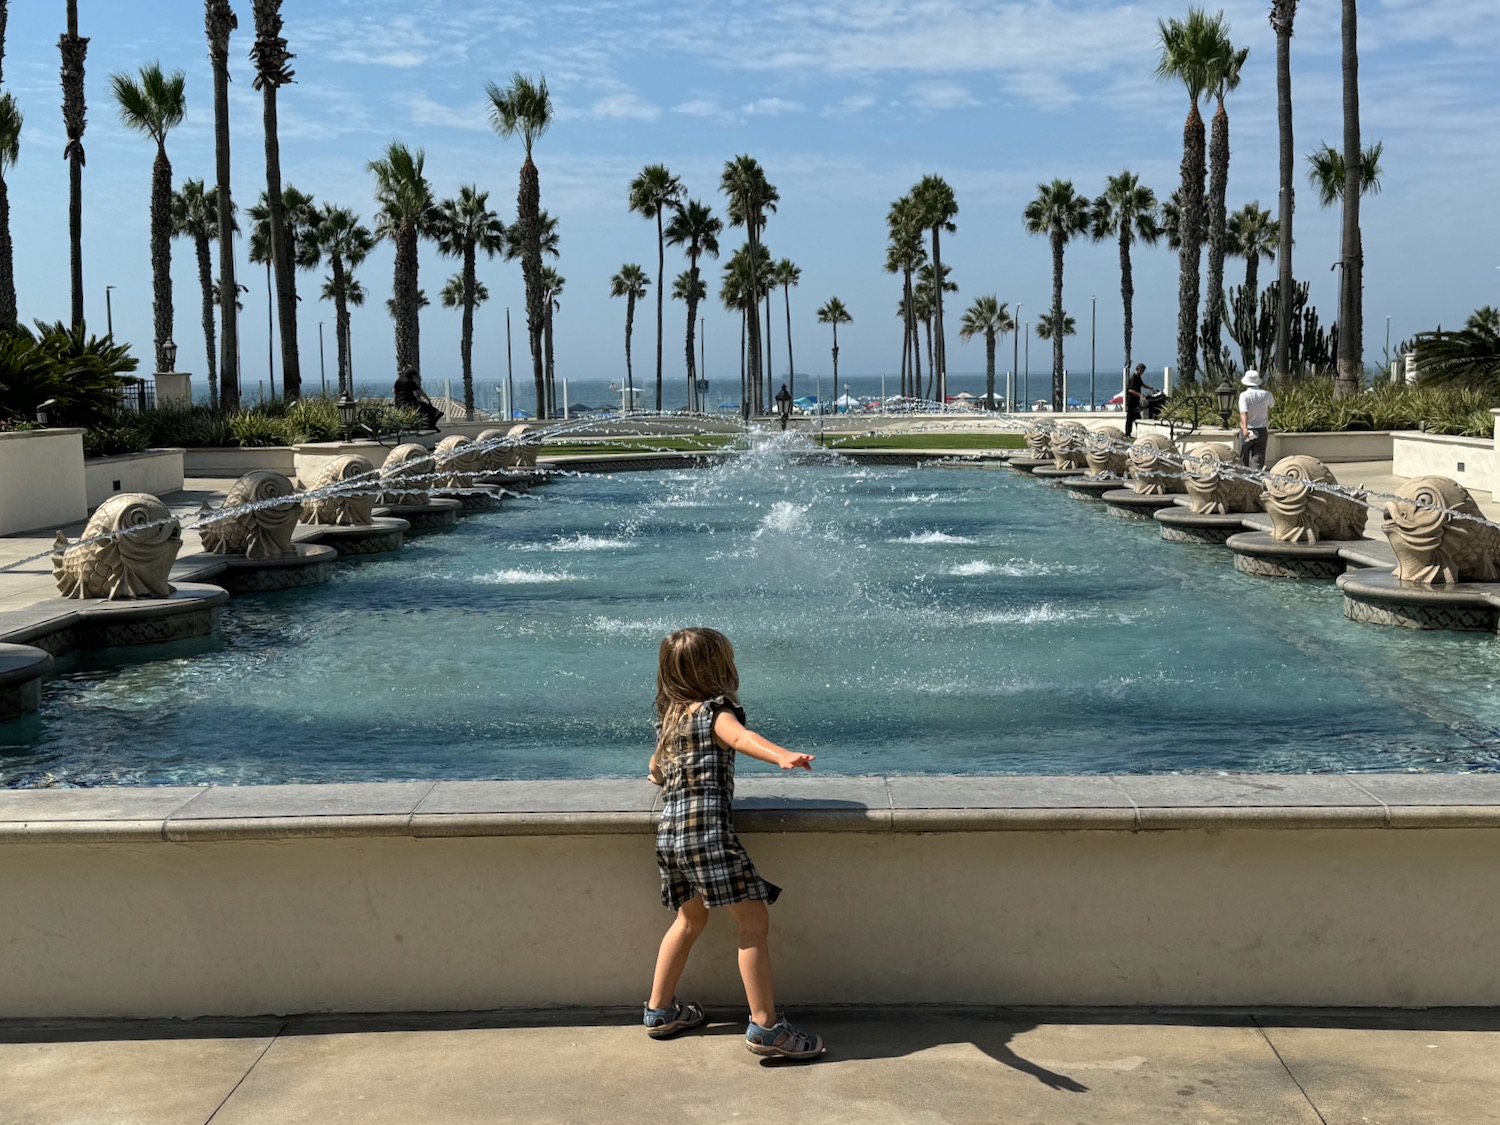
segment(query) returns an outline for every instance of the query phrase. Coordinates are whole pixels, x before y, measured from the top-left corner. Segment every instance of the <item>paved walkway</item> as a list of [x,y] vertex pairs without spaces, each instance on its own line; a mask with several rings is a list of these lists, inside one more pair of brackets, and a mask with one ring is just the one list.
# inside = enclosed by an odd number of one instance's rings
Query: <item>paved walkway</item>
[[1473,1125],[1500,1121],[1500,1012],[1154,1014],[1131,1011],[1041,1013],[1019,1010],[845,1009],[807,1013],[805,1023],[826,1035],[829,1053],[815,1064],[769,1065],[742,1050],[742,1023],[714,1022],[705,1031],[660,1044],[646,1038],[631,1012],[568,1013],[554,1020],[523,1014],[391,1016],[142,1023],[0,1023],[0,1120],[10,1125],[248,1125],[252,1123],[339,1125],[463,1125],[467,1123],[790,1122],[895,1125],[1212,1122],[1251,1125]]

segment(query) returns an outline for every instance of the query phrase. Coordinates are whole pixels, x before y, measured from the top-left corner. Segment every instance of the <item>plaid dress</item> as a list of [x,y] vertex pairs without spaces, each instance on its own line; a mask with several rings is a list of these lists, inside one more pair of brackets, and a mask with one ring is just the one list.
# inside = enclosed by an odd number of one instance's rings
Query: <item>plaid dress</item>
[[743,723],[745,711],[722,695],[702,703],[687,721],[673,760],[661,762],[664,801],[657,833],[656,853],[661,875],[662,905],[675,910],[698,894],[708,907],[720,907],[747,900],[777,901],[782,889],[760,878],[733,828],[734,751],[715,743],[711,728],[720,711],[729,710]]

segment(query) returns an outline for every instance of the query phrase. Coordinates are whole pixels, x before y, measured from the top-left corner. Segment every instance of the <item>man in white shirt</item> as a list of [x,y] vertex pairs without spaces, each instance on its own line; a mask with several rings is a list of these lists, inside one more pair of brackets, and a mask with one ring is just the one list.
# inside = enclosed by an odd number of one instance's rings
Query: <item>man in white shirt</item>
[[1261,387],[1261,378],[1256,370],[1251,369],[1245,372],[1241,382],[1248,388],[1239,395],[1241,441],[1240,463],[1254,469],[1264,469],[1269,427],[1269,411],[1275,403],[1274,395]]

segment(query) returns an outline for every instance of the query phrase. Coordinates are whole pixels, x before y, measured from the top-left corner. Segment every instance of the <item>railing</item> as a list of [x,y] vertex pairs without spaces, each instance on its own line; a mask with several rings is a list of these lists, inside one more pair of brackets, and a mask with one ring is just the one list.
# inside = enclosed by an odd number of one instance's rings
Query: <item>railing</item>
[[116,391],[116,412],[142,412],[156,408],[156,398],[154,381],[141,378],[132,378],[126,380]]

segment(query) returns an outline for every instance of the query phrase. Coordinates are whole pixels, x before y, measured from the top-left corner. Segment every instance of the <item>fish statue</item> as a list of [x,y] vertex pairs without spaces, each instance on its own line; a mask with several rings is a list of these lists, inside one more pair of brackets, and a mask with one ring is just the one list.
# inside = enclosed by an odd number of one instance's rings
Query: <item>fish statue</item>
[[1089,431],[1084,440],[1085,456],[1090,476],[1095,478],[1122,477],[1125,473],[1127,462],[1126,448],[1129,440],[1120,428],[1112,426],[1103,426]]
[[433,457],[438,486],[446,488],[472,488],[476,485],[478,476],[485,471],[485,455],[471,439],[461,435],[452,435],[442,439],[433,450]]
[[377,484],[373,467],[367,459],[358,455],[344,455],[327,462],[310,483],[307,491],[313,493],[334,490],[331,494],[318,497],[306,497],[301,502],[301,522],[350,526],[368,526],[372,524],[372,509],[376,501],[375,488]]
[[1183,492],[1182,459],[1174,443],[1165,435],[1149,434],[1138,438],[1130,448],[1127,455],[1127,466],[1132,488],[1141,495],[1165,495]]
[[1223,514],[1260,511],[1261,486],[1258,480],[1246,478],[1234,452],[1226,443],[1208,442],[1191,446],[1184,460],[1185,485],[1192,513],[1201,514]]
[[1394,499],[1386,502],[1383,527],[1398,561],[1393,575],[1400,580],[1430,585],[1451,584],[1465,581],[1494,582],[1500,579],[1500,529],[1484,520],[1483,514],[1467,490],[1452,479],[1439,476],[1427,476],[1410,479],[1399,488]]
[[1051,451],[1055,467],[1061,470],[1077,470],[1087,468],[1085,441],[1087,434],[1086,428],[1077,422],[1064,422],[1056,425],[1052,434]]
[[[394,447],[381,467],[380,476],[383,491],[380,502],[385,505],[412,506],[429,504],[429,498],[426,490],[436,486],[434,461],[431,453],[423,444],[407,443]],[[407,491],[402,488],[403,483],[421,491]]]
[[1052,427],[1033,421],[1027,424],[1024,437],[1025,442],[1032,458],[1039,461],[1051,459]]
[[53,574],[60,593],[64,598],[121,600],[170,597],[174,590],[167,579],[182,545],[181,523],[157,497],[144,493],[120,493],[107,499],[87,522],[81,541],[74,543],[60,530],[54,545],[56,553],[52,557]]
[[241,555],[253,559],[280,558],[295,554],[291,541],[302,509],[291,482],[284,474],[271,470],[255,470],[244,475],[231,486],[220,509],[215,512],[206,505],[203,515],[213,517],[201,524],[200,534],[205,549],[213,553]]
[[1313,543],[1328,540],[1349,540],[1362,538],[1367,516],[1363,490],[1339,491],[1337,479],[1322,461],[1307,455],[1292,455],[1279,460],[1271,469],[1260,497],[1262,506],[1272,519],[1271,537],[1279,542]]

